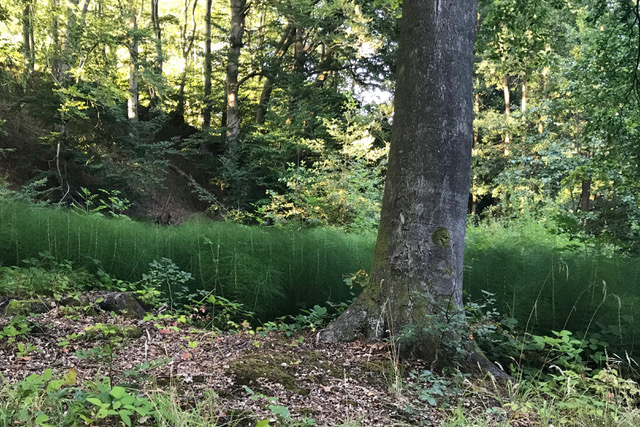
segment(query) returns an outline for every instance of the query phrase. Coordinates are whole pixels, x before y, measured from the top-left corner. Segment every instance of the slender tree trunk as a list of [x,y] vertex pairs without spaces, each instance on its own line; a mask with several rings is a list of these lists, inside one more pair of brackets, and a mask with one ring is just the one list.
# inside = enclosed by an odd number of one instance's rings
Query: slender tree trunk
[[266,114],[267,110],[267,106],[270,100],[273,87],[272,80],[268,77],[264,78],[263,86],[259,100],[256,112],[256,123],[259,125],[263,125],[265,122]]
[[138,87],[138,59],[139,51],[137,30],[138,32],[137,13],[135,4],[135,0],[131,0],[130,5],[129,27],[131,34],[130,55],[129,80],[128,118],[133,122],[138,122],[138,117],[139,94]]
[[239,113],[238,87],[239,62],[240,54],[243,43],[243,37],[246,13],[246,0],[230,0],[231,10],[231,23],[226,73],[226,98],[227,102],[226,133],[226,141],[229,146],[238,146],[241,120]]
[[162,37],[162,30],[160,25],[159,14],[159,0],[151,0],[151,18],[154,36],[155,51],[154,66],[158,74],[162,76],[163,68],[163,60]]
[[[163,59],[162,36],[162,29],[160,24],[159,7],[159,0],[150,0],[150,15],[153,32],[155,53],[153,69],[156,79],[161,80],[163,73]],[[149,85],[150,105],[150,110],[155,110],[160,102],[158,91],[158,85]]]
[[58,7],[58,0],[50,0],[50,6],[52,14],[51,35],[52,33],[52,47],[51,70],[52,74],[56,80],[60,81],[60,57],[61,53],[59,37]]
[[475,194],[472,194],[471,215],[471,223],[475,226],[477,226],[479,221],[478,219],[477,212],[478,202],[479,202],[477,194],[473,193]]
[[268,72],[264,79],[263,85],[256,113],[256,123],[260,125],[264,124],[266,115],[267,107],[270,100],[273,86],[272,81],[272,75],[275,75],[280,68],[282,60],[294,40],[295,28],[293,25],[289,24],[285,28],[279,42],[274,61],[268,68],[273,72]]
[[36,49],[35,45],[34,26],[34,15],[35,13],[33,4],[30,11],[29,22],[30,22],[29,29],[30,53],[29,64],[29,68],[32,73],[35,67],[35,59]]
[[587,179],[582,181],[581,190],[580,204],[582,212],[589,212],[590,210],[591,185],[591,180]]
[[[409,327],[414,331],[413,339],[402,345],[401,350],[420,355],[434,363],[445,364],[455,359],[456,343],[474,347],[466,338],[462,294],[464,241],[470,181],[473,109],[473,90],[472,85],[475,0],[438,1],[428,0],[405,0],[403,4],[393,127],[380,224],[369,285],[353,305],[317,337],[326,341],[353,340],[360,336],[375,340],[386,336],[401,337]],[[489,363],[474,351],[469,351],[460,362],[468,366],[476,361],[491,370]]]
[[314,84],[317,87],[322,88],[327,80],[331,73],[331,69],[333,58],[333,52],[331,48],[327,48],[323,42],[321,48],[322,54],[322,58],[319,71]]
[[69,79],[69,71],[71,67],[71,63],[73,62],[73,45],[72,40],[75,40],[76,21],[77,23],[76,17],[79,1],[80,0],[70,0],[69,6],[67,9],[67,15],[66,36],[64,40],[63,54],[60,63],[60,81],[64,81]]
[[294,58],[295,56],[294,70],[300,73],[303,73],[306,60],[305,44],[304,39],[304,31],[300,28],[296,28],[295,35]]
[[508,129],[510,116],[510,91],[508,81],[508,77],[506,73],[503,77],[503,89],[505,109],[505,121],[507,128],[505,132],[504,139],[504,143],[505,145],[504,154],[509,156],[510,150],[511,131]]
[[527,85],[526,81],[523,81],[521,87],[521,93],[522,91],[521,98],[521,112],[522,114],[526,113],[527,107]]
[[90,0],[85,0],[82,10],[81,15],[81,21],[80,30],[83,32],[86,26],[86,15],[87,15],[90,2]]
[[34,53],[35,47],[33,43],[33,22],[32,18],[33,14],[32,7],[33,7],[32,0],[23,0],[23,4],[21,20],[22,26],[22,52],[24,60],[25,68],[27,75],[32,73],[34,69]]
[[[477,117],[480,111],[480,93],[476,92],[474,96],[474,117]],[[473,147],[476,148],[479,141],[479,127],[474,125],[473,142]],[[476,84],[479,84],[479,80],[480,79],[476,78]]]
[[[547,79],[547,71],[543,69],[542,75],[543,79],[542,92],[542,101],[546,100],[546,93],[548,80]],[[543,122],[544,118],[542,115],[539,119],[538,126],[538,134],[542,134],[544,130],[544,127]]]
[[211,46],[211,16],[212,0],[207,0],[206,6],[205,23],[205,43],[204,66],[204,101],[205,105],[202,113],[203,115],[203,127],[206,128],[210,127],[211,123],[211,111],[212,107],[211,100],[212,84],[211,79],[212,69]]
[[[197,24],[195,11],[196,9],[198,0],[194,0],[190,8],[190,0],[185,0],[183,12],[184,18],[184,24],[181,31],[183,68],[180,79],[180,83],[178,97],[178,103],[176,109],[176,115],[179,116],[184,117],[185,105],[185,95],[187,71],[190,64],[190,56],[195,40],[195,36],[197,28]],[[189,33],[188,29],[188,23],[189,9],[191,9],[192,30]]]

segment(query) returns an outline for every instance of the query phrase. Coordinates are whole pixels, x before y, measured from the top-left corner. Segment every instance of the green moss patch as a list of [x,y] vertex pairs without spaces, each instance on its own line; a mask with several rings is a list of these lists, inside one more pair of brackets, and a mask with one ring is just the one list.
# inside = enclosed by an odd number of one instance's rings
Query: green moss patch
[[13,316],[46,313],[52,308],[47,304],[40,300],[10,300],[1,314],[8,316]]
[[297,369],[297,367],[291,367],[292,359],[285,355],[277,353],[268,353],[258,354],[254,353],[245,355],[230,362],[228,370],[234,375],[238,384],[247,386],[252,385],[260,378],[280,384],[287,390],[303,395],[309,395],[309,390],[299,387],[298,380],[292,375],[293,369]]
[[280,384],[286,389],[302,395],[309,395],[309,390],[300,386],[300,381],[297,377],[303,377],[305,382],[316,384],[326,384],[326,377],[343,378],[342,370],[325,361],[326,357],[323,353],[314,351],[292,354],[281,353],[270,350],[269,353],[254,353],[245,355],[229,363],[228,371],[235,377],[238,384],[254,387],[257,379],[261,378]]

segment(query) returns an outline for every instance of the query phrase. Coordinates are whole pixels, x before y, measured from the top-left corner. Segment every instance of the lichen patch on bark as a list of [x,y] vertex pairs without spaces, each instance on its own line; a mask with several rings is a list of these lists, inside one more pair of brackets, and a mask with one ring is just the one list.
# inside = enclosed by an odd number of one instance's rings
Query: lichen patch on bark
[[450,236],[449,232],[445,227],[438,228],[433,234],[432,239],[433,243],[442,248],[447,248],[450,244]]

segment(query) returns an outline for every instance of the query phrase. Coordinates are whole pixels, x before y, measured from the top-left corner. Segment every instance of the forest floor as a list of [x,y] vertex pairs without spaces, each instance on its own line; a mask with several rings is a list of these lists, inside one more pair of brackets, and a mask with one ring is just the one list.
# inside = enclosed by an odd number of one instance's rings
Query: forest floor
[[[490,426],[492,414],[503,414],[503,394],[489,379],[482,380],[459,376],[455,387],[450,380],[430,380],[424,374],[429,368],[417,360],[398,361],[387,345],[358,342],[334,344],[315,343],[315,333],[310,331],[289,336],[278,331],[262,335],[247,328],[243,331],[222,333],[198,328],[176,321],[175,317],[154,316],[145,320],[132,319],[105,312],[91,313],[86,310],[58,306],[41,315],[26,317],[30,329],[12,339],[0,339],[0,382],[16,383],[31,374],[40,374],[47,369],[52,369],[54,378],[61,377],[72,369],[76,388],[109,377],[111,386],[120,385],[138,388],[138,394],[171,393],[178,397],[180,407],[189,408],[208,399],[216,425],[254,426],[263,419],[263,425],[375,426],[440,425],[455,412],[483,417]],[[11,317],[0,317],[0,333],[11,321]],[[528,419],[518,419],[509,425],[532,425]]]

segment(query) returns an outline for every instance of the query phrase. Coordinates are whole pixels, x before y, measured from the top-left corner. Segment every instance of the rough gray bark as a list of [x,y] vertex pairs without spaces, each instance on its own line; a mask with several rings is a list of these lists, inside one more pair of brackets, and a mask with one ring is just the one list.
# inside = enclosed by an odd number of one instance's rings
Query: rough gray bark
[[239,141],[240,128],[241,120],[239,112],[239,103],[238,96],[239,86],[238,82],[239,66],[239,61],[241,50],[243,43],[243,38],[247,8],[247,4],[246,0],[230,0],[231,12],[231,20],[229,40],[229,46],[226,71],[226,98],[227,102],[226,115],[226,140],[228,145],[232,147],[237,145]]
[[[381,217],[370,280],[362,295],[334,322],[318,336],[323,341],[353,340],[360,336],[370,340],[377,340],[386,336],[399,337],[408,326],[421,327],[421,333],[415,341],[403,345],[402,350],[428,359],[444,361],[453,357],[444,347],[449,342],[465,340],[462,293],[464,242],[470,178],[473,108],[472,68],[475,25],[475,0],[406,0],[403,4],[393,127]],[[483,363],[490,370],[491,366],[473,350],[465,357],[469,364]],[[448,322],[449,328],[444,335],[434,330],[435,322]]]

